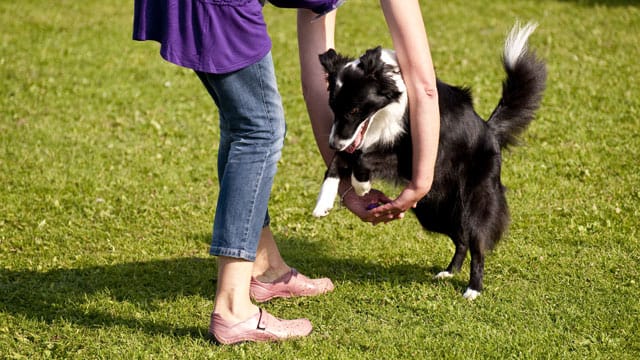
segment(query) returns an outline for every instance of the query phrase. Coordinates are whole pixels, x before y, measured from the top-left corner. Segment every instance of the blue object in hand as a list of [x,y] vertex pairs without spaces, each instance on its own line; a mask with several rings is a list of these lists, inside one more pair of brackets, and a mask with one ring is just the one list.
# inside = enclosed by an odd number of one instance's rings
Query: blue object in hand
[[372,203],[370,204],[365,208],[369,211],[378,207],[383,204],[380,203]]

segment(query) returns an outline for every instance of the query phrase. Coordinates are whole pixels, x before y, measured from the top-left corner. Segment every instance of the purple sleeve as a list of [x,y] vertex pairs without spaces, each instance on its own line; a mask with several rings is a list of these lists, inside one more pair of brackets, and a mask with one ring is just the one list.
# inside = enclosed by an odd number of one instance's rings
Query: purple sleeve
[[277,7],[286,8],[296,8],[309,9],[318,14],[324,14],[329,12],[337,8],[343,1],[337,0],[269,0],[270,3]]

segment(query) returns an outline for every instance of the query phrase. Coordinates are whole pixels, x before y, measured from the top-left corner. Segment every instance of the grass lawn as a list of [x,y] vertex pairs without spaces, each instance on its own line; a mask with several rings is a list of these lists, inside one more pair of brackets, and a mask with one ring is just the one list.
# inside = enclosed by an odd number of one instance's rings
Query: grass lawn
[[[447,82],[473,87],[478,113],[487,118],[499,99],[503,74],[499,58],[504,37],[516,19],[540,22],[530,42],[548,63],[548,86],[540,113],[524,137],[524,145],[505,154],[503,181],[508,187],[512,221],[508,235],[487,261],[484,294],[472,303],[461,297],[468,278],[468,260],[463,272],[447,282],[432,277],[447,265],[454,247],[446,237],[423,232],[412,215],[386,226],[371,227],[341,209],[320,220],[310,216],[324,171],[312,137],[300,91],[294,11],[265,7],[274,45],[273,52],[288,121],[287,139],[271,201],[272,226],[286,261],[308,275],[333,277],[337,290],[319,298],[271,301],[264,308],[279,317],[309,317],[316,327],[311,337],[286,343],[215,346],[206,337],[214,290],[215,259],[207,255],[217,189],[215,162],[218,133],[216,109],[192,72],[162,61],[156,44],[131,41],[132,1],[4,0],[0,2],[0,312],[0,359],[72,358],[158,358],[201,359],[205,358],[388,359],[402,358],[467,359],[637,359],[640,355],[640,168],[640,65],[640,1],[533,1],[467,1],[423,2],[423,12],[439,77]],[[337,50],[355,55],[374,45],[392,46],[376,0],[349,0],[338,14]],[[399,189],[381,185],[392,196]]]

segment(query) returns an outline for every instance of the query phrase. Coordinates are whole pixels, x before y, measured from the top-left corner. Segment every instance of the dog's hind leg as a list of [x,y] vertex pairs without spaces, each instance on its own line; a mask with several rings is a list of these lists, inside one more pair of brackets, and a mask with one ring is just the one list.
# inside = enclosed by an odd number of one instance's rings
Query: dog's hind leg
[[[470,197],[470,201],[468,207],[470,210],[468,224],[466,231],[468,234],[468,242],[471,255],[470,278],[468,286],[463,295],[466,298],[472,300],[479,296],[483,288],[483,284],[485,257],[496,245],[502,236],[508,224],[508,210],[506,200],[504,194],[504,187],[498,182],[481,186],[474,196]],[[487,190],[493,188],[493,190]]]
[[483,286],[483,277],[485,257],[485,251],[482,240],[476,238],[470,241],[471,262],[470,267],[470,280],[467,288],[463,294],[463,297],[469,300],[473,300],[479,296]]

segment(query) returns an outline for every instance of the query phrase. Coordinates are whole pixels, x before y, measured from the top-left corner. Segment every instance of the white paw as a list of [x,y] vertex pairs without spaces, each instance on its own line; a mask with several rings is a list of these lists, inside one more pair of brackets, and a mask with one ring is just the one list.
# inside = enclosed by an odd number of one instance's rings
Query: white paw
[[467,288],[463,295],[464,298],[468,300],[473,300],[477,298],[480,294],[480,292],[469,288]]
[[329,213],[332,208],[333,207],[328,207],[321,205],[323,204],[318,204],[314,209],[312,214],[313,214],[314,217],[323,217],[329,214]]
[[353,188],[355,192],[358,196],[363,196],[367,194],[371,189],[371,183],[370,181],[360,182],[352,175],[351,179],[351,183]]
[[326,178],[323,183],[318,197],[317,202],[312,214],[316,217],[321,217],[326,216],[333,207],[334,200],[337,194],[338,190],[339,178]]
[[435,279],[445,279],[450,278],[454,276],[455,275],[447,271],[441,271],[441,272],[435,275]]

